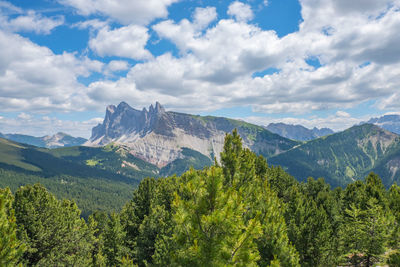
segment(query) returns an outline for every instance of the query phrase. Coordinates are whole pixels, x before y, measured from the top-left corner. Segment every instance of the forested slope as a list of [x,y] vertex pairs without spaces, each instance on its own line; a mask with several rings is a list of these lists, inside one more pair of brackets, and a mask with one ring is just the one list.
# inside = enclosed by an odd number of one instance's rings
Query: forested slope
[[200,170],[192,169],[182,175],[156,179],[150,178],[143,179],[121,212],[111,214],[96,212],[85,221],[79,218],[80,212],[75,203],[67,200],[59,201],[43,187],[39,185],[21,187],[13,195],[8,189],[0,190],[0,244],[3,249],[0,255],[0,265],[21,263],[36,266],[68,266],[72,265],[103,266],[331,266],[370,266],[387,263],[391,266],[399,266],[400,222],[400,187],[395,184],[387,191],[379,177],[371,172],[364,181],[358,181],[348,184],[346,188],[332,188],[322,179],[309,179],[305,182],[298,182],[279,167],[269,167],[263,158],[242,147],[241,139],[236,131],[226,137],[220,165],[216,165]]

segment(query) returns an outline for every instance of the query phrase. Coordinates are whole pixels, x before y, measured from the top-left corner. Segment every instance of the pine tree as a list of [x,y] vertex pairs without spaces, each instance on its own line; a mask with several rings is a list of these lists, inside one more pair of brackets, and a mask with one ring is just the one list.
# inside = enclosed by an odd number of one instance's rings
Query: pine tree
[[232,188],[223,189],[224,176],[221,168],[212,167],[208,170],[198,172],[191,170],[187,175],[191,175],[192,179],[181,187],[182,196],[176,195],[174,206],[176,213],[174,214],[175,230],[173,238],[177,245],[175,251],[172,251],[173,259],[173,264],[187,266],[191,265],[196,266],[255,266],[259,256],[256,245],[254,241],[262,233],[260,224],[256,218],[248,221],[246,224],[241,215],[245,212],[245,206],[243,205],[242,196]]
[[81,265],[87,265],[91,263],[92,258],[91,256],[92,248],[90,232],[85,222],[80,216],[80,211],[74,202],[65,200],[60,202],[42,186],[37,184],[32,186],[24,186],[17,190],[13,206],[15,210],[15,214],[18,227],[18,236],[25,244],[27,248],[23,258],[26,264],[31,265],[56,265],[60,266]]
[[112,213],[109,219],[104,232],[104,254],[106,258],[106,266],[120,266],[124,257],[128,256],[128,249],[125,247],[124,242],[126,235],[120,222],[120,218],[116,213]]
[[4,189],[5,190],[0,189],[0,266],[15,266],[20,260],[25,248],[23,244],[18,240],[16,234],[16,230],[17,226],[15,221],[14,212],[11,206],[12,202],[12,197],[11,192],[8,188]]
[[390,243],[394,249],[399,249],[400,247],[400,188],[397,184],[393,184],[390,189],[389,194],[389,206],[391,211],[394,216],[395,220],[394,218],[393,230],[391,238]]
[[388,243],[389,237],[393,223],[393,217],[386,213],[375,198],[370,198],[367,203],[365,209],[361,209],[354,204],[351,205],[350,209],[346,209],[346,215],[344,223],[341,230],[342,239],[345,258],[349,259],[350,262],[356,266],[362,263],[368,266],[373,266],[374,262],[380,260],[380,256],[385,252],[385,247]]

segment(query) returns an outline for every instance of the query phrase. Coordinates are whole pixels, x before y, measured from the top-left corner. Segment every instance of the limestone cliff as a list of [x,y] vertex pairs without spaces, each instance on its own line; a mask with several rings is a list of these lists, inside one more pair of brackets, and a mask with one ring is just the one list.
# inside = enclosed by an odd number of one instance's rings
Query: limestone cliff
[[206,116],[206,117],[167,111],[157,102],[155,106],[151,105],[148,111],[145,107],[141,111],[130,107],[126,102],[122,102],[117,106],[111,105],[107,107],[104,122],[93,128],[91,138],[85,145],[92,146],[101,146],[112,142],[128,146],[133,155],[161,167],[183,156],[181,150],[185,147],[199,152],[212,159],[218,157],[223,148],[225,134],[236,128],[243,139],[244,145],[256,152],[267,157],[288,150],[299,143],[276,135],[261,127],[241,121],[218,117]]

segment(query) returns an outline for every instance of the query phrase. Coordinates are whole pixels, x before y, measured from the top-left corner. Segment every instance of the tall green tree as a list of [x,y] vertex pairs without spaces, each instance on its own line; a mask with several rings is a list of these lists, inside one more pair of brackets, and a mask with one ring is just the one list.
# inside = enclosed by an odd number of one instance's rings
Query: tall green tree
[[394,249],[400,249],[400,188],[397,184],[393,184],[390,189],[389,194],[389,206],[391,211],[394,216],[394,220],[393,231],[390,243]]
[[182,196],[176,195],[174,203],[174,207],[176,211],[174,215],[175,229],[173,238],[176,243],[176,250],[172,252],[173,258],[173,264],[187,266],[256,266],[259,255],[255,241],[262,233],[261,227],[257,217],[250,220],[246,223],[241,214],[246,212],[242,200],[242,196],[231,187],[224,190],[223,186],[224,178],[223,172],[221,168],[212,167],[208,170],[198,172],[191,170],[192,179],[181,187]]
[[124,257],[128,255],[128,250],[124,242],[126,234],[120,222],[119,214],[112,213],[108,221],[104,231],[104,254],[106,258],[106,266],[120,266]]
[[317,205],[313,198],[303,194],[298,186],[292,186],[290,196],[285,215],[286,221],[288,225],[288,231],[289,239],[292,241],[300,255],[300,262],[302,266],[323,266],[332,265],[333,263],[329,261],[330,246],[331,226],[327,215],[323,207]]
[[363,263],[366,266],[373,266],[373,264],[381,259],[381,255],[385,252],[385,248],[388,243],[393,223],[393,218],[389,213],[385,212],[379,203],[375,198],[370,198],[367,203],[365,210],[352,203],[351,208],[346,210],[346,214],[341,231],[341,235],[343,244],[344,259],[348,259],[353,265],[358,266]]
[[90,232],[85,222],[80,216],[80,211],[74,202],[65,200],[60,202],[41,185],[36,184],[24,186],[16,191],[13,206],[15,213],[18,229],[17,233],[19,238],[26,246],[26,250],[23,257],[24,262],[29,265],[55,265],[60,266],[83,265],[87,265],[91,264],[92,257],[91,256],[92,248]]
[[10,190],[7,188],[5,189],[0,189],[0,266],[15,266],[20,260],[25,248],[23,244],[17,239],[16,232],[17,226],[15,220],[14,211],[12,208],[12,195]]
[[126,233],[125,243],[130,251],[130,256],[135,258],[135,253],[137,238],[139,234],[139,228],[146,216],[150,215],[151,207],[151,203],[154,198],[156,182],[155,178],[146,178],[142,180],[137,189],[134,190],[132,200],[126,204],[121,212],[120,218],[122,227]]

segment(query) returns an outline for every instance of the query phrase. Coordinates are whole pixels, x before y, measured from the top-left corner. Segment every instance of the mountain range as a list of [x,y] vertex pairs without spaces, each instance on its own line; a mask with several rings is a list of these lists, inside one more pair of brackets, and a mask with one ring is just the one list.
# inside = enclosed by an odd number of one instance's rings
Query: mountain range
[[268,157],[284,152],[299,144],[299,142],[282,137],[267,130],[262,127],[241,121],[221,117],[205,116],[200,116],[167,111],[157,102],[155,106],[151,105],[148,109],[136,110],[123,101],[117,106],[111,105],[107,107],[104,122],[93,128],[91,137],[85,146],[103,146],[111,143],[122,144],[128,148],[131,154],[161,168],[179,159],[185,158],[184,149],[189,149],[200,153],[213,161],[215,156],[218,160],[223,147],[225,135],[236,128],[243,139],[244,145],[259,154]]
[[41,137],[37,137],[28,135],[18,134],[4,134],[0,133],[0,137],[17,142],[32,145],[39,147],[52,148],[63,147],[78,146],[83,144],[88,140],[80,137],[74,137],[65,133],[60,132],[50,136],[48,135]]
[[392,115],[386,115],[376,118],[372,118],[366,123],[374,124],[382,128],[397,134],[400,134],[400,115],[396,115],[394,114]]
[[[2,135],[8,139],[13,139],[22,143],[0,139],[0,169],[14,172],[13,184],[21,184],[24,178],[16,173],[27,173],[36,177],[46,178],[45,182],[54,181],[45,177],[57,177],[57,187],[61,183],[59,177],[66,175],[78,179],[94,179],[103,183],[118,183],[122,186],[130,187],[145,177],[156,177],[182,174],[192,166],[197,169],[213,164],[214,159],[219,160],[219,155],[223,148],[225,134],[237,129],[242,138],[244,146],[265,157],[270,165],[281,166],[298,180],[304,180],[308,177],[324,177],[327,182],[333,186],[344,186],[350,182],[362,179],[371,171],[378,173],[387,187],[400,180],[400,136],[392,131],[387,130],[372,124],[364,124],[352,127],[342,132],[333,133],[330,129],[308,129],[299,125],[271,124],[267,128],[284,131],[289,138],[281,136],[262,127],[241,121],[220,117],[192,115],[165,110],[158,102],[147,109],[136,110],[123,101],[117,106],[111,105],[107,107],[104,122],[93,128],[90,139],[76,138],[60,133],[52,137],[47,136],[40,138],[21,135]],[[397,116],[385,117],[370,120],[375,123],[387,126],[396,124]],[[51,149],[21,144],[28,143],[43,147],[65,146]],[[307,141],[307,137],[322,136]]]
[[373,171],[380,175],[385,186],[389,187],[392,183],[400,181],[400,136],[371,124],[362,124],[364,125],[354,126],[344,131],[310,141],[305,143],[286,152],[268,159],[269,164],[282,166],[288,172],[299,180],[304,180],[308,177],[324,177],[327,182],[333,186],[343,186],[356,180],[362,180],[369,172]]
[[309,129],[301,125],[296,125],[281,123],[270,123],[266,128],[266,129],[283,137],[295,140],[303,141],[307,141],[311,140],[334,133],[334,131],[328,128],[321,128],[321,129],[314,127],[313,129]]

